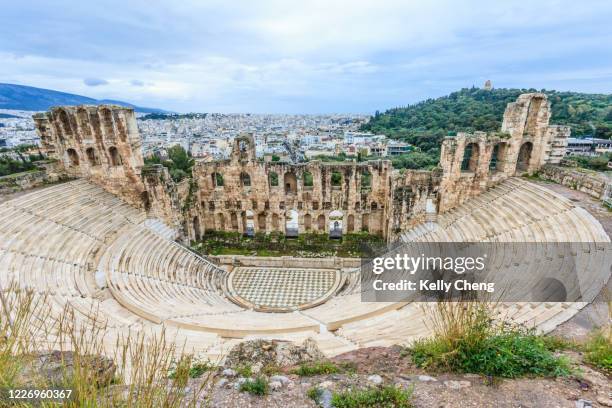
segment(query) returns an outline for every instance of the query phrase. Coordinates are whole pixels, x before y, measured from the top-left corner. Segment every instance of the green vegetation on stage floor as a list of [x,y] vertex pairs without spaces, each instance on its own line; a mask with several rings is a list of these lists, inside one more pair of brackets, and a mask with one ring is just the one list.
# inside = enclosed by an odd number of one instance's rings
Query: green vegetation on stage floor
[[237,255],[270,256],[321,257],[337,256],[342,257],[359,257],[366,256],[372,248],[378,248],[385,244],[382,237],[363,232],[346,234],[340,239],[330,239],[327,234],[307,233],[301,234],[296,238],[286,238],[281,232],[273,232],[269,234],[257,233],[252,238],[246,237],[238,232],[208,231],[200,240],[192,245],[193,249],[201,253],[209,255]]

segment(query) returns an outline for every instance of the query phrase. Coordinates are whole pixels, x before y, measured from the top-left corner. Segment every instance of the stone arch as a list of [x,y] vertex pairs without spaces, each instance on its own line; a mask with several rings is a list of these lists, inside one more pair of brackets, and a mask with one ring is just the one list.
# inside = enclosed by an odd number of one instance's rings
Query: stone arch
[[361,186],[360,186],[362,190],[367,190],[371,189],[372,181],[372,175],[367,169],[363,171],[362,170],[361,177]]
[[291,172],[288,172],[284,174],[284,179],[283,177],[284,184],[285,194],[296,194],[297,192],[297,179],[295,173]]
[[79,166],[79,158],[78,154],[75,149],[71,148],[70,148],[66,151],[70,165],[71,166],[75,166],[73,167]]
[[192,224],[193,222],[194,236],[195,240],[199,240],[201,238],[201,234],[199,217],[198,216],[194,216]]
[[255,232],[254,216],[254,212],[251,210],[246,210],[245,213],[245,219],[243,227],[244,229],[245,235],[250,236],[254,236]]
[[506,160],[507,150],[507,143],[503,142],[495,144],[491,155],[491,159],[489,163],[489,171],[504,171],[505,164]]
[[303,187],[308,188],[312,188],[314,183],[313,181],[313,177],[312,173],[308,171],[305,171],[302,173]]
[[369,214],[366,213],[362,215],[362,218],[361,231],[365,232],[369,232]]
[[275,172],[270,172],[268,176],[269,184],[272,187],[276,187],[279,185],[279,181],[278,174]]
[[341,238],[343,231],[343,212],[339,210],[335,210],[330,212],[329,217],[329,234],[330,238]]
[[211,176],[212,183],[214,188],[221,187],[225,186],[224,185],[224,181],[223,176],[222,174],[218,172],[214,172]]
[[78,107],[76,113],[77,118],[82,134],[85,139],[92,140],[92,135],[91,128],[89,122],[89,115],[86,109],[82,107]]
[[318,231],[323,232],[325,231],[325,216],[322,214],[320,214],[317,219],[317,227]]
[[343,177],[341,172],[337,171],[332,171],[331,176],[331,186],[337,188],[341,188],[342,182]]
[[526,142],[521,145],[518,156],[517,160],[516,169],[517,172],[524,172],[528,171],[531,160],[531,157],[533,149],[533,144],[530,142]]
[[278,214],[274,213],[272,216],[272,227],[273,231],[278,231],[279,229],[279,218]]
[[110,162],[111,166],[119,166],[122,164],[122,160],[117,148],[113,146],[112,145],[109,149]]
[[127,140],[127,131],[123,123],[121,116],[118,112],[114,112],[114,115],[113,115],[116,132],[118,134],[121,141],[126,142]]
[[299,233],[299,216],[298,211],[294,209],[289,209],[285,214],[285,235],[288,237],[297,237]]
[[232,151],[232,159],[235,161],[251,161],[255,160],[255,143],[252,135],[243,134],[238,136],[234,139],[234,145]]
[[108,137],[114,137],[114,133],[113,116],[109,108],[103,107],[100,111],[103,133]]
[[312,216],[309,214],[305,214],[304,217],[304,227],[306,231],[310,231],[312,227]]
[[555,278],[549,277],[545,278],[542,278],[535,284],[531,290],[531,297],[532,301],[545,302],[567,302],[567,290],[563,282]]
[[461,165],[461,172],[476,172],[478,167],[480,150],[477,143],[469,143],[464,147],[463,157]]
[[221,231],[225,230],[225,217],[223,213],[219,213],[217,217],[217,221],[219,228],[217,229]]
[[143,191],[140,195],[141,200],[145,209],[145,211],[149,211],[151,206],[150,200],[149,198],[149,194],[147,191]]
[[71,126],[68,114],[64,109],[59,109],[58,116],[63,132],[64,135],[71,136],[73,135],[72,126]]
[[264,232],[267,230],[266,223],[267,220],[265,219],[267,218],[265,213],[260,213],[258,216],[258,230]]
[[354,216],[353,214],[349,214],[347,220],[347,232],[352,233],[350,232],[354,232]]
[[86,156],[90,166],[94,166],[99,165],[99,161],[95,152],[95,149],[92,147],[90,147],[86,149]]
[[240,183],[242,187],[250,187],[251,185],[251,179],[249,174],[245,172],[242,172],[240,175]]
[[231,225],[232,230],[236,231],[239,229],[238,218],[236,213],[234,212],[232,212],[230,217]]

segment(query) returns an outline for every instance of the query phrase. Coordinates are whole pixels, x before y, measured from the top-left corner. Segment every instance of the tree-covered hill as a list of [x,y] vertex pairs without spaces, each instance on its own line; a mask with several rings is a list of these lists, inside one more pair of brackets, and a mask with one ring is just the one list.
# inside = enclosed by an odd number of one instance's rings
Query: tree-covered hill
[[[384,134],[397,139],[401,139],[419,145],[423,142],[437,142],[442,136],[459,131],[492,131],[500,129],[504,111],[507,104],[514,101],[522,93],[539,91],[532,89],[499,89],[487,90],[476,88],[466,88],[446,96],[434,99],[429,99],[413,105],[391,109],[382,114],[378,112],[361,129]],[[552,104],[552,123],[572,126],[572,136],[592,135],[603,138],[612,138],[612,94],[591,94],[542,90],[547,95]]]

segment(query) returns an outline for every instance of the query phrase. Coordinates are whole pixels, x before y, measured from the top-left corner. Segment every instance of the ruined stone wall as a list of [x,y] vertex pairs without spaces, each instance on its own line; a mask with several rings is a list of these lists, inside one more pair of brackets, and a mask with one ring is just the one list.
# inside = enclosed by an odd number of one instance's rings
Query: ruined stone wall
[[609,185],[611,184],[611,180],[595,172],[551,165],[545,165],[540,170],[538,174],[543,178],[558,183],[576,190],[584,192],[597,199],[604,199],[605,193]]
[[[335,220],[339,222],[343,233],[363,231],[387,236],[388,227],[392,167],[390,161],[378,161],[363,163],[324,163],[317,161],[302,164],[266,163],[256,160],[253,137],[236,138],[230,160],[219,162],[197,163],[194,169],[194,177],[198,184],[198,200],[200,204],[199,230],[224,230],[244,232],[251,226],[255,232],[285,232],[293,217],[294,211],[297,216],[297,227],[299,232],[330,232]],[[363,177],[370,178],[370,183],[362,185]],[[307,185],[305,180],[312,178],[312,186]],[[332,179],[339,180],[338,185],[333,185]]]
[[66,174],[75,177],[85,177],[136,206],[142,206],[141,194],[145,190],[139,174],[143,164],[140,138],[133,109],[111,105],[54,107],[47,112],[34,115],[36,128],[41,140],[41,147],[48,157],[58,160]]
[[550,104],[544,93],[522,94],[516,102],[508,104],[500,132],[460,133],[443,141],[439,168],[433,171],[394,171],[390,161],[326,163],[317,161],[295,164],[259,161],[256,157],[253,136],[243,135],[236,138],[230,158],[224,161],[197,162],[190,180],[174,183],[163,165],[143,166],[140,140],[133,109],[107,105],[52,108],[49,112],[33,116],[43,148],[48,157],[57,159],[64,175],[87,178],[136,206],[146,209],[150,216],[159,218],[180,232],[185,242],[199,238],[206,230],[236,231],[241,233],[274,232],[293,234],[312,232],[338,234],[365,231],[390,239],[438,212],[444,212],[513,175],[532,174],[548,163],[557,164],[564,154],[570,130],[564,126],[549,126]]
[[441,173],[437,171],[413,170],[407,170],[402,172],[396,171],[392,178],[392,190],[389,205],[389,234],[388,238],[391,240],[401,232],[411,228],[420,223],[425,221],[427,200],[430,199],[436,202]]
[[440,164],[443,173],[438,201],[439,211],[445,211],[460,204],[470,197],[477,195],[508,177],[525,174],[532,174],[547,163],[559,163],[564,154],[571,128],[564,126],[549,126],[551,113],[550,103],[544,93],[521,94],[516,102],[508,104],[504,116],[501,132],[475,132],[474,134],[460,133],[455,137],[448,137],[443,141],[441,153]]

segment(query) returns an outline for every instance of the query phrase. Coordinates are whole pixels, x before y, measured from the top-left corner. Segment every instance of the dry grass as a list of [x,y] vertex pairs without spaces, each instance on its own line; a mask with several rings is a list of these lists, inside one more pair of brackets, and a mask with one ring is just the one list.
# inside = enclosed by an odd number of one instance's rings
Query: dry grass
[[[106,322],[102,320],[96,310],[91,310],[87,317],[67,305],[62,313],[52,314],[51,309],[51,300],[30,290],[22,290],[13,284],[3,292],[0,314],[0,388],[16,388],[26,386],[42,388],[54,385],[73,389],[73,399],[62,407],[120,407],[133,408],[206,406],[204,391],[212,382],[214,371],[204,372],[201,379],[189,382],[196,360],[169,340],[164,329],[159,333],[124,333],[112,338]],[[52,350],[70,352],[72,362],[61,360],[61,384],[50,384],[47,377],[30,372],[24,376],[24,370],[33,360],[36,352],[44,352]],[[116,372],[113,378],[101,376],[100,356],[110,357],[116,365]],[[189,383],[189,393],[185,391]]]

